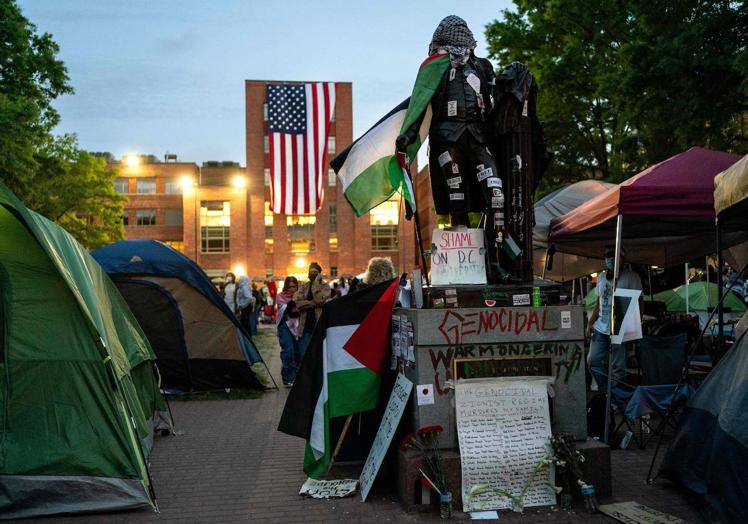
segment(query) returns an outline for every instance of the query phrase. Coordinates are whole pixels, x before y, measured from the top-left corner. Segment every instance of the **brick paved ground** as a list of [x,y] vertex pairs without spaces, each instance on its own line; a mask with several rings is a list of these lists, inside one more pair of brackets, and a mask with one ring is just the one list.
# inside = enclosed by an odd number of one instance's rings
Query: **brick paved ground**
[[[404,514],[390,483],[382,482],[376,484],[367,502],[363,504],[358,497],[330,501],[306,499],[297,495],[305,477],[301,468],[304,441],[275,431],[288,391],[269,391],[261,399],[249,400],[172,402],[176,424],[182,435],[157,439],[150,466],[161,513],[146,511],[38,520],[44,522],[81,524],[91,522],[290,522],[294,523],[343,522],[373,523],[439,521],[438,514]],[[633,500],[692,522],[700,521],[698,515],[666,480],[650,486],[645,485],[644,479],[655,445],[651,445],[647,450],[614,451],[612,455],[614,499],[602,502]],[[501,512],[501,520],[526,523],[547,522],[615,522],[603,516],[545,508],[540,510],[528,509],[523,515]],[[357,478],[358,468],[336,468],[335,477]],[[269,363],[275,377],[279,377],[278,351]],[[458,513],[455,519],[466,519],[465,515]]]

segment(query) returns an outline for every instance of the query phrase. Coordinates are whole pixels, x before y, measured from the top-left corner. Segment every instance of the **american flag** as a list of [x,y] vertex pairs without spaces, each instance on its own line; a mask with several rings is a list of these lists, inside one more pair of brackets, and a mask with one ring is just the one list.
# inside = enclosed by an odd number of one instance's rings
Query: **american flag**
[[328,136],[335,100],[335,83],[307,83],[303,84],[267,84],[267,93],[269,148],[271,186],[271,208],[273,212],[284,214],[312,214],[321,206],[323,195],[323,185]]

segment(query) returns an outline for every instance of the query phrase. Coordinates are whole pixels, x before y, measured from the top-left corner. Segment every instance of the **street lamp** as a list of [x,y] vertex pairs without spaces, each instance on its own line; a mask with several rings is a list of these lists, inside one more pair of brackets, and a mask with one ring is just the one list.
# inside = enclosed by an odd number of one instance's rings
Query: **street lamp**
[[233,187],[240,189],[246,188],[247,186],[247,181],[246,177],[239,175],[232,177],[232,183]]

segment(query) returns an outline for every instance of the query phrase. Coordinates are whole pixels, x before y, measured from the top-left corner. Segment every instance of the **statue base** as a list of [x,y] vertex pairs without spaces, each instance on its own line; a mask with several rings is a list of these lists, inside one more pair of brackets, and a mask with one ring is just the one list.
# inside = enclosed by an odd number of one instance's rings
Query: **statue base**
[[512,284],[502,285],[452,285],[430,286],[423,288],[423,305],[424,309],[441,308],[468,308],[533,306],[533,296],[534,288],[539,288],[540,296],[540,306],[553,306],[565,303],[568,298],[562,297],[560,284],[550,281],[537,279],[531,282],[516,285]]

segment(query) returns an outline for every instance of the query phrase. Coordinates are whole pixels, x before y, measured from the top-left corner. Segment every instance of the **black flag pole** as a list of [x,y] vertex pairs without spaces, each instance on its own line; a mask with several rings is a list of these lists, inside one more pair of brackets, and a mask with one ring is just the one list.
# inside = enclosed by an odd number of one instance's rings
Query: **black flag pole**
[[[430,284],[423,245],[421,237],[421,231],[420,222],[416,208],[414,210],[409,200],[405,199],[406,220],[410,220],[412,216],[415,220],[415,234],[421,260],[421,269],[428,287]],[[409,160],[406,152],[398,152],[397,155],[398,162],[403,171],[407,187],[412,196],[414,203],[416,202],[416,197],[415,188],[410,171]]]

